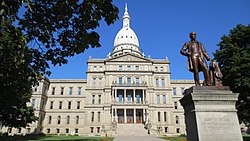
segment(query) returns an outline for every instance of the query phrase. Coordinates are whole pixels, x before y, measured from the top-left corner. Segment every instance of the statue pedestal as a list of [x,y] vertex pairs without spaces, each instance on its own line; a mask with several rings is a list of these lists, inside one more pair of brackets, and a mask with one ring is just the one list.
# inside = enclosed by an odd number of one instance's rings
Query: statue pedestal
[[185,119],[187,135],[187,140],[190,141],[243,141],[241,133],[238,119],[236,111],[235,104],[238,96],[239,95],[230,91],[229,87],[202,86],[195,86],[185,90],[185,96],[179,100],[184,109],[185,113]]

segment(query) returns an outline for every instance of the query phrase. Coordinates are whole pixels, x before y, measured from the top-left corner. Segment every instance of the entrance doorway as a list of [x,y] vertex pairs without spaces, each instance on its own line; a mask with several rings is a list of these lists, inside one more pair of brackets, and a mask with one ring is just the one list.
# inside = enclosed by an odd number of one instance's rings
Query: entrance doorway
[[137,109],[136,112],[136,123],[142,123],[142,117],[143,119],[142,115],[143,117],[143,113],[142,109]]
[[126,112],[127,112],[126,117],[127,115],[127,123],[134,123],[133,117],[134,113],[133,115],[133,109],[127,109]]

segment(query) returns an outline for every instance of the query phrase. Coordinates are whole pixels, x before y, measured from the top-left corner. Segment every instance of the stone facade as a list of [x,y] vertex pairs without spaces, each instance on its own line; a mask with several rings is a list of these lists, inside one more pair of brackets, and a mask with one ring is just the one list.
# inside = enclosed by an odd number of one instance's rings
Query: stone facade
[[82,134],[116,135],[117,125],[138,124],[144,125],[141,130],[148,130],[150,134],[185,134],[184,112],[178,100],[183,97],[184,89],[188,88],[194,85],[194,81],[188,80],[170,80],[170,63],[168,59],[156,59],[146,58],[144,54],[139,47],[139,42],[135,33],[130,27],[130,18],[126,7],[123,19],[123,27],[118,33],[115,39],[113,52],[103,59],[89,58],[88,62],[87,79],[81,80],[51,80],[44,78],[37,87],[34,87],[34,93],[29,104],[35,108],[35,113],[39,118],[38,122],[33,123],[27,128],[14,129],[3,127],[1,131],[13,134],[44,133],[47,134]]

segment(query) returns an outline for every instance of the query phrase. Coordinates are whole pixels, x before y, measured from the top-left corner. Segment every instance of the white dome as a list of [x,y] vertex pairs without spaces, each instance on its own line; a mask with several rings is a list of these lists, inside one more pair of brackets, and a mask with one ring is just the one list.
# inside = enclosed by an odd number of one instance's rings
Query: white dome
[[127,9],[127,5],[126,5],[124,14],[123,19],[123,26],[122,28],[117,34],[114,41],[114,46],[113,51],[111,55],[111,57],[114,57],[129,53],[134,54],[139,56],[144,57],[144,56],[139,47],[139,42],[137,37],[135,33],[130,27],[130,18]]
[[123,27],[117,34],[114,41],[114,47],[125,44],[129,44],[133,45],[137,47],[139,47],[139,42],[137,37],[134,31],[129,27],[125,27],[125,28]]

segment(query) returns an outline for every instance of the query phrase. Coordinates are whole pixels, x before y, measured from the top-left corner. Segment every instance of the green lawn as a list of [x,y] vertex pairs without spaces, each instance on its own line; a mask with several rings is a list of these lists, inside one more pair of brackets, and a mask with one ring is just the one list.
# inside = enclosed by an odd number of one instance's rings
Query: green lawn
[[163,136],[162,139],[172,141],[187,141],[186,138],[187,137],[181,136],[170,136],[172,137],[167,136]]
[[[167,140],[172,141],[187,141],[186,137],[182,136],[175,136],[171,137],[165,136],[161,138]],[[250,135],[244,135],[243,138],[244,141],[250,141]]]
[[113,141],[114,138],[106,137],[94,137],[78,136],[66,136],[60,135],[62,136],[58,136],[54,135],[56,136],[16,136],[0,137],[0,140],[13,141],[38,141],[36,140],[45,141],[53,141],[51,140],[55,141],[57,140],[64,141]]

